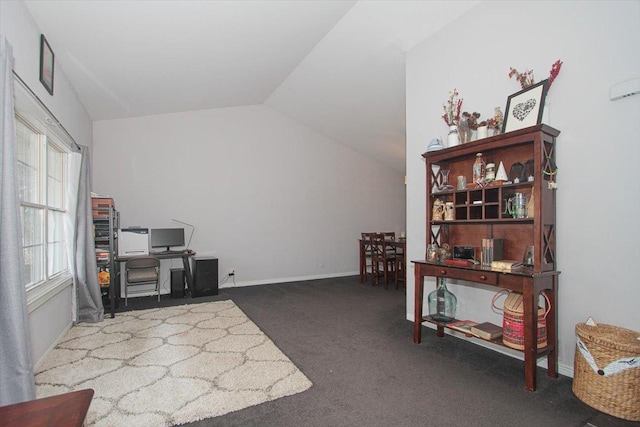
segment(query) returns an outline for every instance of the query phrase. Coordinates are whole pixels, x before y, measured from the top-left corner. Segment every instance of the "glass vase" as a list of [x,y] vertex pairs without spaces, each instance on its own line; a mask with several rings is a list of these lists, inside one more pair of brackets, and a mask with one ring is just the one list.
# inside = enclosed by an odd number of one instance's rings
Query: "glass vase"
[[457,302],[456,296],[447,289],[446,282],[446,278],[442,277],[437,277],[437,288],[428,295],[429,314],[434,321],[441,322],[449,322],[454,321]]
[[467,118],[463,116],[460,120],[458,124],[458,131],[460,143],[463,144],[470,142],[470,131],[469,122]]
[[446,169],[441,169],[440,172],[442,178],[441,180],[441,184],[438,188],[439,191],[451,191],[455,189],[452,185],[449,184],[448,179],[450,171]]

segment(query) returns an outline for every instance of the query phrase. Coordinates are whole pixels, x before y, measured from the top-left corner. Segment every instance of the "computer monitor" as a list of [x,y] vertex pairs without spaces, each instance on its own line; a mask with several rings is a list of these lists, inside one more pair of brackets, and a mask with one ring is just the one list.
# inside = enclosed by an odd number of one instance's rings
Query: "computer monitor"
[[151,248],[166,248],[166,251],[170,251],[172,247],[178,247],[185,246],[185,239],[184,228],[152,228],[150,231],[150,244]]

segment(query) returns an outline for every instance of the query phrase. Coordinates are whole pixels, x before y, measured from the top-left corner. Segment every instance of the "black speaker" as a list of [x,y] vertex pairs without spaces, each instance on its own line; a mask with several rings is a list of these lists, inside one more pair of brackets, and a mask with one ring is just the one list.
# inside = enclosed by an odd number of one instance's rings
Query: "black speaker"
[[171,298],[185,298],[185,269],[170,269],[171,287]]
[[199,297],[213,295],[218,295],[218,259],[214,257],[200,258],[202,257],[195,257],[194,274],[194,288],[192,291],[192,297]]

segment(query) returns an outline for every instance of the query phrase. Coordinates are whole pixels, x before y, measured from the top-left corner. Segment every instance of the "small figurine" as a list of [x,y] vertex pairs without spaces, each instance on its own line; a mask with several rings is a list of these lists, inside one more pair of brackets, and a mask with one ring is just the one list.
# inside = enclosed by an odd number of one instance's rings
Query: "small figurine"
[[482,153],[476,153],[476,159],[474,163],[472,168],[473,174],[473,179],[475,183],[479,186],[483,186],[485,183],[485,173],[486,165],[483,159]]
[[494,180],[504,182],[508,181],[508,177],[506,171],[506,170],[502,161],[501,160]]

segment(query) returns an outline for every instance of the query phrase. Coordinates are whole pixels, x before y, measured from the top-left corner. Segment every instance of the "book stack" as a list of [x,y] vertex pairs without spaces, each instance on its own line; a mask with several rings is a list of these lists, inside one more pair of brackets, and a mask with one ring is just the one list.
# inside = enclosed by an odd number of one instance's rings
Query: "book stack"
[[517,270],[522,268],[523,265],[519,262],[514,260],[494,260],[491,264],[491,269],[503,272],[508,272]]
[[474,335],[471,331],[472,327],[476,325],[478,325],[478,323],[470,320],[460,320],[448,324],[446,325],[447,327],[463,333],[469,335]]
[[99,262],[109,262],[110,258],[109,251],[105,250],[101,250],[97,248],[96,249],[96,260]]
[[503,333],[502,327],[496,325],[489,322],[482,323],[471,326],[470,332],[474,335],[487,340],[492,340],[500,337]]
[[493,260],[503,260],[503,245],[504,247],[503,239],[482,239],[481,256],[481,262],[483,267],[491,267]]

